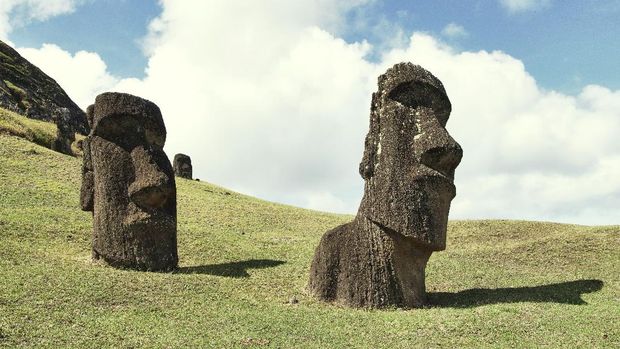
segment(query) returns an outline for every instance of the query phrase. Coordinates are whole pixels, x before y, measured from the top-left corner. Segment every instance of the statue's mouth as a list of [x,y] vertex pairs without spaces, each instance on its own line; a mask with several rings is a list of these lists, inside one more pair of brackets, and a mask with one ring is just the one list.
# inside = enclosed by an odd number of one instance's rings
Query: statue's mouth
[[131,231],[138,231],[142,230],[146,231],[157,230],[168,230],[176,228],[175,217],[171,214],[160,208],[146,209],[139,207],[135,207],[127,216],[124,222],[124,226]]
[[414,176],[414,182],[422,186],[428,190],[435,190],[441,195],[448,194],[451,201],[456,195],[456,188],[453,179],[440,172],[432,169],[428,169],[432,172],[430,173],[419,176]]

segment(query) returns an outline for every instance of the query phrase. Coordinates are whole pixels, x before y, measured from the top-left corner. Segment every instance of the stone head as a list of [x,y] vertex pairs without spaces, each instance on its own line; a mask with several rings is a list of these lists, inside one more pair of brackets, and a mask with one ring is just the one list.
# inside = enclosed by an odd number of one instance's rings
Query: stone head
[[193,170],[190,156],[183,154],[179,153],[174,156],[173,163],[173,168],[175,175],[179,177],[188,179],[192,179],[192,174]]
[[454,183],[454,174],[462,156],[462,150],[458,143],[449,135],[445,127],[451,111],[451,104],[442,83],[423,67],[409,63],[398,63],[378,78],[378,90],[372,97],[370,129],[366,139],[364,155],[360,167],[360,174],[365,180],[365,193],[358,213],[384,227],[411,239],[416,243],[430,250],[445,250],[447,223],[450,203],[456,194]]
[[[154,103],[132,95],[119,93],[103,93],[96,97],[95,105],[87,109],[88,120],[91,127],[91,132],[88,138],[88,153],[85,158],[92,169],[93,182],[91,194],[93,196],[94,234],[93,250],[118,263],[143,269],[165,269],[176,266],[176,195],[175,182],[172,168],[163,148],[166,137],[166,131],[160,110]],[[123,245],[123,239],[132,243],[131,251],[118,252],[118,256],[105,256],[110,253],[115,254],[119,249],[113,245]]]

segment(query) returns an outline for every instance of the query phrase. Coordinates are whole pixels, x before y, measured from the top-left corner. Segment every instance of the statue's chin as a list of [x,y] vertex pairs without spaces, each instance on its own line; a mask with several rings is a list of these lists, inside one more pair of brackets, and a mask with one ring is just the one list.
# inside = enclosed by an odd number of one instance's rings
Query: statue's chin
[[372,212],[372,215],[367,216],[372,222],[395,233],[412,240],[413,243],[423,248],[436,251],[445,249],[446,245],[447,226],[450,204],[452,197],[449,192],[425,191],[426,192],[417,191],[409,201],[413,204],[408,207],[393,207],[390,212]]

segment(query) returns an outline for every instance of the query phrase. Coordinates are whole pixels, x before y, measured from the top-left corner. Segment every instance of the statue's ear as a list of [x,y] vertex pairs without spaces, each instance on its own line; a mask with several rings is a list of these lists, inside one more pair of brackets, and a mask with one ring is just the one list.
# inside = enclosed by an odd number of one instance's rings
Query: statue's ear
[[90,143],[90,137],[86,137],[83,141],[82,145],[83,149],[82,182],[80,193],[80,206],[83,211],[93,211],[94,203],[94,176],[92,162],[91,158]]
[[375,165],[377,161],[379,142],[380,128],[378,108],[379,98],[377,93],[373,93],[372,96],[369,131],[365,140],[365,147],[363,157],[359,167],[359,174],[366,180],[373,177]]

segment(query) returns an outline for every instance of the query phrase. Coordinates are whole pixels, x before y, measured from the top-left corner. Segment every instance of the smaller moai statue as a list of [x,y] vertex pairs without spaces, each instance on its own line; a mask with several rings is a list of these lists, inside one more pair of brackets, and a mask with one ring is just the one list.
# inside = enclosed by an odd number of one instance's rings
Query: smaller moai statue
[[187,155],[179,153],[174,156],[173,165],[174,172],[177,177],[188,179],[192,180],[192,169],[191,158]]
[[103,260],[111,266],[152,271],[165,271],[175,269],[178,263],[177,240],[176,187],[172,167],[163,149],[166,136],[166,131],[160,110],[154,103],[132,95],[120,93],[103,93],[96,97],[95,104],[87,109],[87,118],[92,130],[83,143],[84,152],[80,201],[82,210],[93,212],[93,236],[92,251],[93,259]]
[[72,127],[70,121],[70,112],[68,108],[60,108],[57,113],[52,118],[57,127],[56,139],[52,142],[51,149],[58,152],[69,155],[73,155],[71,145],[75,140],[75,132]]
[[[90,141],[91,137],[90,136],[83,139],[82,144],[83,159],[82,166],[82,179],[80,195],[80,205],[82,210],[93,212],[94,198],[94,178],[90,147]],[[92,129],[94,106],[94,104],[88,107],[86,113],[88,126]]]

